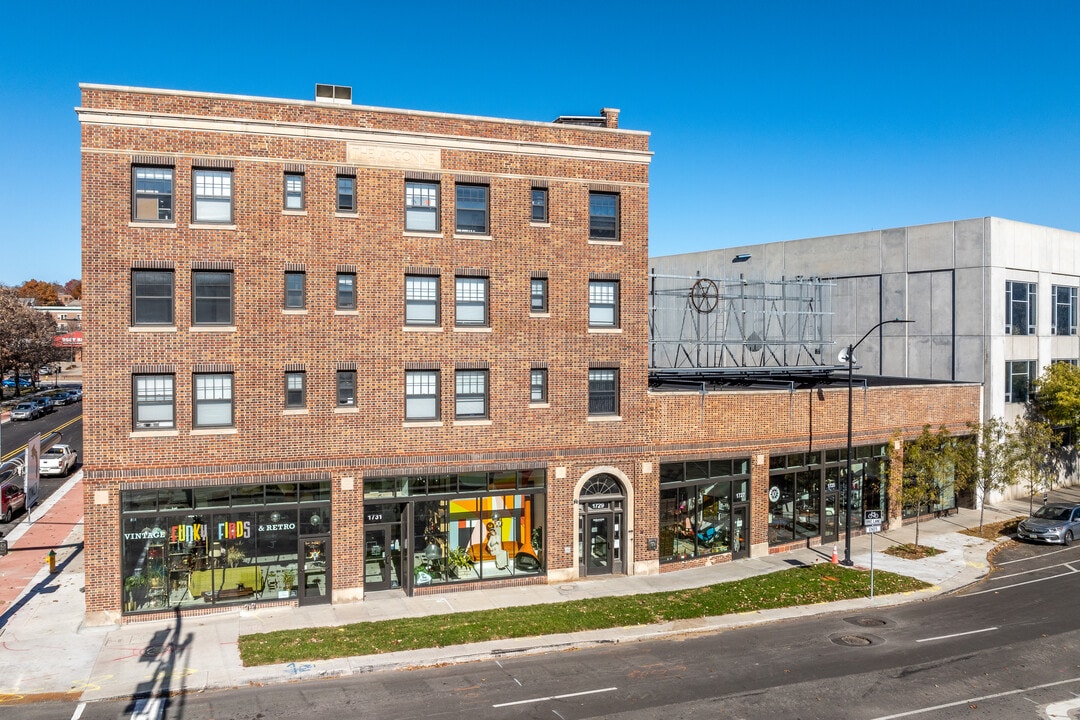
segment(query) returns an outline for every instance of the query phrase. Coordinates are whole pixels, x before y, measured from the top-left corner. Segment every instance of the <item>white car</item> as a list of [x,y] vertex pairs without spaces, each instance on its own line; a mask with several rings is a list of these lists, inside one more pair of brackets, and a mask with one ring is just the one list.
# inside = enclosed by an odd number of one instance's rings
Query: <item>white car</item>
[[67,444],[56,444],[42,454],[39,463],[39,474],[43,476],[65,476],[71,473],[77,462],[77,453]]

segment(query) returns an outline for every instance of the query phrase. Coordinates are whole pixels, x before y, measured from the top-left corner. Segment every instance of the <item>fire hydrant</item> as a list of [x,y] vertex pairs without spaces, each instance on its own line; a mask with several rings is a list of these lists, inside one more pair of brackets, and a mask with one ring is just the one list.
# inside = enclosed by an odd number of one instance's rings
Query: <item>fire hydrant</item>
[[56,573],[56,554],[55,550],[50,550],[47,557],[47,561],[49,566],[49,573]]

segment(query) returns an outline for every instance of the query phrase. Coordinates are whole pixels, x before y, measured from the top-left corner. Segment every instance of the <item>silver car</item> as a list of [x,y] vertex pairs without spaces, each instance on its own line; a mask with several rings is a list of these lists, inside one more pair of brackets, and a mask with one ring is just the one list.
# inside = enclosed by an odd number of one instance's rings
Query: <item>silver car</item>
[[1059,543],[1069,546],[1076,537],[1080,536],[1080,504],[1070,503],[1051,503],[1039,508],[1028,518],[1019,523],[1017,529],[1017,539],[1033,540],[1051,543]]

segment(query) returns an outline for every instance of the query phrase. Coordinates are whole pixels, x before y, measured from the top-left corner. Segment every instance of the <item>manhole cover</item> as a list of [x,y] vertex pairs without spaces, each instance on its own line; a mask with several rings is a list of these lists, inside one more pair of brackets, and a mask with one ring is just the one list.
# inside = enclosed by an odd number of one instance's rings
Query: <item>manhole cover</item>
[[833,635],[829,636],[830,641],[838,645],[850,647],[865,647],[879,644],[885,641],[881,638],[875,635],[865,634],[838,633]]
[[879,618],[867,617],[857,617],[853,618],[846,618],[845,621],[852,624],[864,627],[881,627],[887,625],[887,621]]

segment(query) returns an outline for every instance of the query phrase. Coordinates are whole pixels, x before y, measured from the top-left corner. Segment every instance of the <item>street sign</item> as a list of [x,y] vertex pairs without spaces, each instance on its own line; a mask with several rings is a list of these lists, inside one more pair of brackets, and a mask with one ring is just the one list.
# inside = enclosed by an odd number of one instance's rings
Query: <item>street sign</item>
[[882,527],[880,524],[870,525],[869,524],[864,526],[867,533],[877,533],[881,531]]
[[866,532],[871,533],[876,533],[881,531],[883,520],[883,512],[880,510],[864,510],[864,524]]

